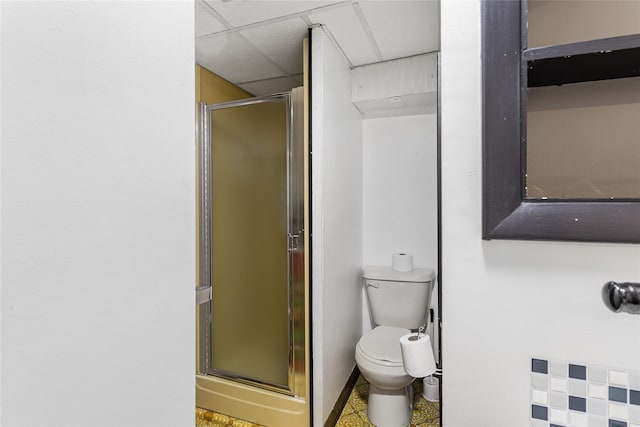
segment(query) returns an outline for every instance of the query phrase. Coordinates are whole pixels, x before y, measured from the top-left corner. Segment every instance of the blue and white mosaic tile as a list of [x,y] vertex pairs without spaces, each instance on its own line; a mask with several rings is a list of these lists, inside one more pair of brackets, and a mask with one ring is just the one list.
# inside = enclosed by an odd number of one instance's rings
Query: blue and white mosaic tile
[[606,367],[538,358],[531,358],[531,427],[640,427],[640,371],[631,371]]

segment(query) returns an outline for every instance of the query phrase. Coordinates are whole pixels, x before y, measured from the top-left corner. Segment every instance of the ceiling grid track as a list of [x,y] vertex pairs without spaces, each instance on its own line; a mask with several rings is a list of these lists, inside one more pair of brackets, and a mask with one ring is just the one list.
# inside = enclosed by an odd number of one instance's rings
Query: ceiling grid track
[[[283,74],[280,76],[275,76],[270,78],[280,78],[287,77],[295,81],[297,81],[292,75],[285,70],[275,61],[270,57],[261,49],[254,44],[245,36],[240,32],[236,35],[245,42],[249,46],[259,55],[267,61]],[[230,29],[235,27],[230,23],[221,15],[209,5],[205,2],[204,2],[208,7],[210,13],[226,27]],[[228,34],[225,30],[224,34]],[[268,21],[262,21],[263,23]]]
[[349,68],[353,69],[354,67],[353,63],[351,61],[348,56],[344,51],[333,35],[327,25],[321,24],[314,24],[314,26],[318,26],[321,27],[331,41],[345,59],[349,65]]
[[365,32],[368,38],[370,43],[374,50],[379,61],[383,61],[385,60],[375,39],[372,31],[360,6],[356,1],[352,6],[359,20],[361,25]]
[[214,34],[222,34],[234,27],[227,21],[210,5],[205,1],[198,3],[204,7],[202,8],[219,21],[222,25],[226,27],[226,29],[218,32],[202,35],[195,38],[205,38],[209,35]]
[[306,14],[302,16],[302,18],[306,25],[310,28],[314,25],[311,21]]
[[196,38],[204,39],[252,29],[297,18],[301,18],[309,25],[311,25],[311,21],[306,16],[315,13],[322,12],[333,9],[342,8],[354,4],[354,1],[348,1],[335,3],[307,10],[265,20],[235,27],[229,23],[211,6],[206,2],[202,2],[208,6],[208,11],[210,11],[212,15],[227,27],[227,29],[220,31],[199,36]]
[[[438,49],[438,22],[431,19],[440,15],[439,0],[381,1],[347,0],[331,0],[300,2],[263,2],[257,3],[233,1],[196,0],[196,62],[254,93],[260,94],[283,90],[303,84],[298,66],[300,51],[293,53],[294,39],[303,38],[302,29],[321,27],[351,69],[363,66],[421,55]],[[421,36],[409,38],[399,36],[398,31]],[[254,65],[249,68],[242,65],[243,61]],[[416,16],[423,16],[422,21]]]

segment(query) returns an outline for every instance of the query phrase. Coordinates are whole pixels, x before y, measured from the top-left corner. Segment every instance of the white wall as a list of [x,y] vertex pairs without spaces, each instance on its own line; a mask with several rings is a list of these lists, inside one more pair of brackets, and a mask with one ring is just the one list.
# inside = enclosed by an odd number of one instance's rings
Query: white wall
[[193,426],[194,396],[194,84],[193,5],[188,2],[1,2],[2,100],[1,128],[2,206],[2,319],[1,421],[4,426]]
[[348,64],[321,27],[315,27],[312,33],[311,53],[312,57],[312,234],[313,362],[314,426],[322,426],[327,418],[355,365],[355,346],[361,335],[361,312],[362,218],[362,128],[359,114],[352,104],[350,91],[351,79]]
[[635,245],[481,240],[481,142],[480,1],[442,1],[442,88],[443,304],[443,425],[448,427],[469,426],[515,427],[529,425],[530,409],[529,383],[530,359],[533,355],[571,361],[633,369],[640,369],[640,316],[610,313],[601,302],[600,289],[607,280],[640,281],[640,245]]
[[[417,115],[362,120],[363,132],[363,265],[390,265],[393,252],[407,252],[413,255],[415,267],[432,268],[437,271],[437,175],[436,114]],[[366,299],[363,303],[363,333],[372,328]],[[437,305],[435,293],[431,303]]]

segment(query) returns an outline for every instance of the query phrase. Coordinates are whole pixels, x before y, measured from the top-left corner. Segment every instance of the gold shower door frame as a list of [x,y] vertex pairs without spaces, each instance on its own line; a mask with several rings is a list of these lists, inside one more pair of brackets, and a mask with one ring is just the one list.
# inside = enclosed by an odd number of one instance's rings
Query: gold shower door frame
[[[207,105],[203,103],[199,104],[198,151],[199,217],[199,285],[197,289],[198,319],[198,384],[206,379],[227,381],[260,389],[267,393],[275,393],[299,400],[307,397],[305,324],[306,296],[304,266],[304,185],[303,96],[302,87],[292,92],[239,100],[225,103]],[[287,260],[288,318],[287,322],[288,350],[288,368],[286,384],[279,383],[215,368],[213,361],[213,306],[212,295],[215,299],[215,274],[212,270],[212,225],[212,149],[211,145],[213,129],[211,123],[211,117],[216,111],[260,104],[278,102],[286,104],[286,188],[287,246],[282,248]],[[260,324],[251,329],[239,339],[251,339],[253,335],[260,333]],[[283,410],[290,412],[294,409],[285,404]],[[294,104],[297,110],[294,114]]]

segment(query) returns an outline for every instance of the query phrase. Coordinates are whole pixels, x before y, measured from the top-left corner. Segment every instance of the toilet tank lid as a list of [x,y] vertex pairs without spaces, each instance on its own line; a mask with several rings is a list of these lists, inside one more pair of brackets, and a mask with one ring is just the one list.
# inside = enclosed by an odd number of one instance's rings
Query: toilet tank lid
[[363,276],[366,279],[403,282],[429,282],[435,278],[435,273],[433,269],[427,268],[414,268],[412,271],[406,272],[397,271],[388,266],[365,266]]

